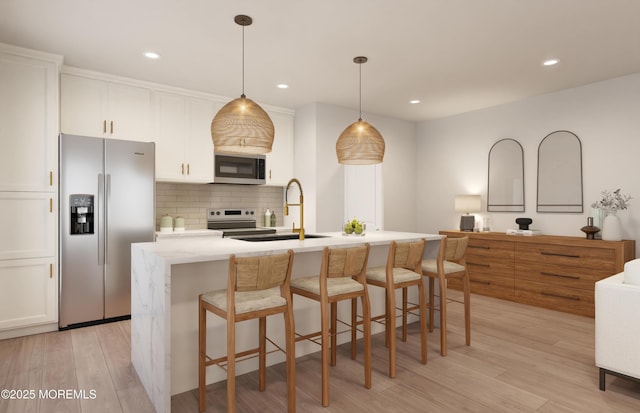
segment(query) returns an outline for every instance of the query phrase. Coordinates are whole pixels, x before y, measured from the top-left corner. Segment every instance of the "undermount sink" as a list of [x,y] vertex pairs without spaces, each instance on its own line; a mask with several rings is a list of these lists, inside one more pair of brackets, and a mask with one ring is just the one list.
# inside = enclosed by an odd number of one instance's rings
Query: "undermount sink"
[[[255,235],[241,236],[232,238],[239,240],[253,242],[280,241],[283,240],[295,240],[299,239],[299,234],[294,233],[290,233],[280,234],[276,233],[276,234],[261,235],[263,234]],[[305,234],[305,239],[322,238],[330,237],[326,235],[311,234]]]

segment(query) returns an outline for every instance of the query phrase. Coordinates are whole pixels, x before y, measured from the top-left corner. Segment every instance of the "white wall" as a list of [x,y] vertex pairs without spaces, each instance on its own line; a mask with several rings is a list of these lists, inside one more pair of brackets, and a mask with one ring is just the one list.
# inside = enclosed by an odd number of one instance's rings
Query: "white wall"
[[[358,111],[320,103],[315,103],[296,110],[295,122],[294,161],[294,174],[301,180],[305,194],[305,226],[308,231],[337,231],[341,228],[344,212],[344,167],[337,162],[335,144],[341,132],[358,118]],[[365,113],[362,118],[375,126],[385,139],[386,151],[382,168],[384,197],[384,230],[415,231],[415,206],[413,190],[415,186],[415,123]]]
[[[533,227],[542,230],[545,234],[585,236],[579,229],[585,225],[590,212],[590,204],[600,198],[600,192],[605,189],[614,190],[621,187],[623,193],[633,196],[630,209],[617,213],[622,221],[624,239],[636,239],[640,233],[640,169],[638,162],[640,150],[640,73],[585,86],[530,98],[523,101],[436,120],[419,123],[417,130],[417,221],[419,230],[430,232],[458,228],[459,214],[453,211],[453,202],[455,194],[482,194],[484,216],[490,215],[492,231],[503,231],[517,226],[514,221],[516,217],[529,217],[533,219]],[[583,182],[584,214],[536,213],[537,151],[540,142],[548,133],[562,129],[572,131],[581,139],[583,154]],[[524,151],[525,185],[525,213],[486,213],[488,153],[493,143],[502,138],[514,138],[522,144]]]

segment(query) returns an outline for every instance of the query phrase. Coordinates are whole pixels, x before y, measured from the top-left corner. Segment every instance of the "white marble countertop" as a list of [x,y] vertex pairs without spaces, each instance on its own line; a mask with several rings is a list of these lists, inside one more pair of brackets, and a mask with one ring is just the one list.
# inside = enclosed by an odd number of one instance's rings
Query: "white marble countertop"
[[387,244],[394,240],[399,241],[423,238],[430,240],[441,239],[440,235],[431,234],[385,231],[367,232],[364,236],[344,235],[338,232],[317,233],[329,237],[323,238],[308,238],[302,241],[298,240],[290,240],[259,242],[250,242],[227,238],[205,237],[179,237],[166,239],[161,242],[133,243],[132,248],[140,248],[146,253],[150,253],[163,260],[167,264],[179,264],[210,261],[227,260],[230,254],[247,255],[283,252],[291,248],[295,253],[319,251],[326,247],[336,247],[360,244],[367,242],[373,246]]
[[156,239],[161,239],[163,240],[171,238],[177,238],[198,237],[203,236],[222,237],[223,232],[218,230],[200,229],[194,229],[196,230],[174,231],[165,231],[167,232],[159,231],[155,231]]

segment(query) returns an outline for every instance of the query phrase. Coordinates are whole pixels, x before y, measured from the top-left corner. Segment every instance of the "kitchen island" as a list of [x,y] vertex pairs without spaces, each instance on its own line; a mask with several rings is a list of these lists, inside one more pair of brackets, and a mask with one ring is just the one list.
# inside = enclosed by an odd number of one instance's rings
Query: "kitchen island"
[[[295,254],[291,277],[315,275],[319,273],[323,247],[349,247],[368,242],[371,246],[368,266],[385,265],[390,241],[406,241],[424,238],[428,241],[424,256],[432,258],[436,256],[441,235],[382,231],[368,233],[363,236],[344,236],[340,233],[323,233],[327,237],[285,241],[251,242],[227,238],[204,237],[171,239],[160,243],[132,243],[131,260],[132,281],[131,316],[131,360],[157,412],[169,412],[171,408],[171,396],[197,387],[198,343],[198,294],[212,290],[226,288],[229,254],[248,256],[282,252],[292,248]],[[294,313],[296,332],[306,334],[320,330],[319,303],[299,297],[294,300]],[[211,316],[208,322],[208,354],[223,356],[226,352],[226,325],[223,319]],[[255,347],[257,343],[257,324],[247,321],[237,325],[236,338],[239,351]],[[269,317],[267,335],[279,346],[284,349],[284,326],[281,318]],[[372,314],[384,313],[384,290],[370,287],[370,295]],[[296,357],[321,349],[318,345],[307,341],[296,344]],[[226,379],[226,371],[212,367],[207,370],[207,384]],[[237,364],[237,375],[257,369],[257,360],[253,359]],[[268,366],[284,361],[284,355],[278,351],[271,351],[267,358]],[[338,336],[339,344],[350,339],[348,333]],[[372,333],[383,331],[382,326],[373,324]],[[344,319],[341,311],[348,311],[348,307],[339,307],[338,317]]]

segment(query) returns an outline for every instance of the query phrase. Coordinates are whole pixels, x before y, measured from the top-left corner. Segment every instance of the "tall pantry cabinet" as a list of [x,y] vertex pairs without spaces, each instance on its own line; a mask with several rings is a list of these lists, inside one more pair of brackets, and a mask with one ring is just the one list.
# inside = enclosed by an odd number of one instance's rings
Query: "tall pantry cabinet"
[[57,230],[58,134],[59,69],[62,63],[62,57],[24,49],[0,43],[0,229],[0,328],[0,339],[36,332],[56,330],[58,317]]

